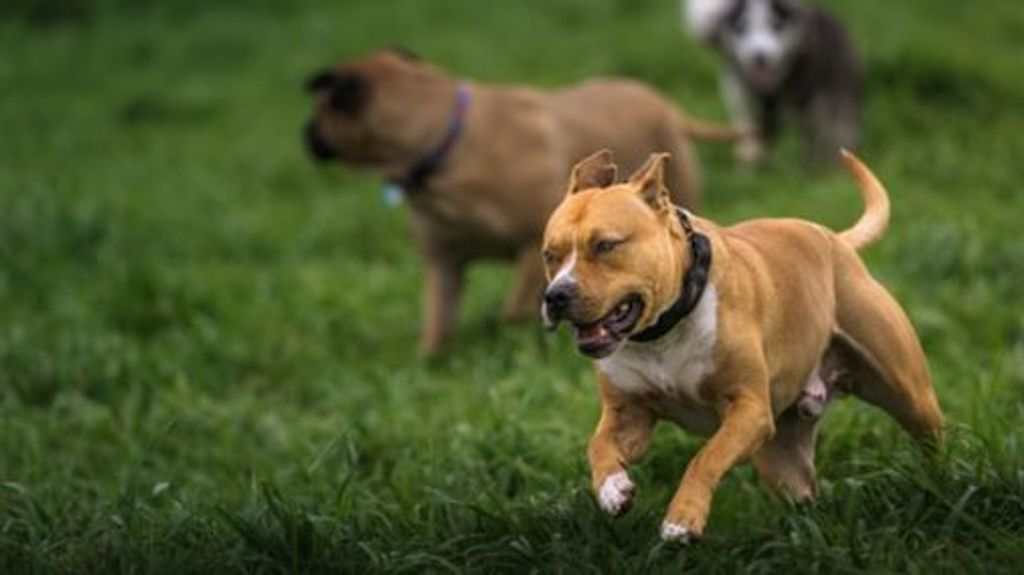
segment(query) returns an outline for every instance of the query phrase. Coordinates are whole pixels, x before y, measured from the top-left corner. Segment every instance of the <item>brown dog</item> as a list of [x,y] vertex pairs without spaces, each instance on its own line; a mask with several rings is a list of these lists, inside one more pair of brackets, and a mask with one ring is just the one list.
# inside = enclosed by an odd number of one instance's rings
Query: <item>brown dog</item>
[[564,179],[574,163],[598,146],[612,148],[627,166],[637,166],[654,150],[670,150],[679,161],[667,177],[676,200],[694,209],[699,199],[698,167],[687,136],[734,140],[738,133],[685,118],[650,88],[636,82],[612,79],[596,80],[552,93],[517,87],[495,87],[459,80],[408,54],[390,49],[351,61],[315,75],[308,85],[315,98],[315,113],[305,132],[309,148],[321,160],[335,159],[352,166],[369,169],[402,186],[412,211],[413,231],[425,262],[425,314],[420,351],[434,354],[453,324],[466,263],[479,258],[515,259],[519,274],[505,302],[504,313],[507,319],[533,318],[544,286],[543,270],[537,256],[544,223],[561,196]]
[[550,327],[563,319],[573,323],[578,350],[595,360],[603,412],[589,447],[593,486],[602,509],[616,515],[628,507],[635,489],[625,469],[644,454],[652,428],[658,419],[668,419],[710,438],[688,466],[661,527],[662,538],[684,541],[703,532],[714,488],[729,468],[750,457],[762,479],[800,499],[815,496],[814,451],[816,423],[830,394],[846,391],[882,408],[915,437],[929,444],[940,439],[943,419],[931,385],[927,363],[912,326],[894,298],[872,278],[856,252],[883,234],[890,214],[887,193],[866,166],[844,151],[844,161],[857,181],[866,202],[866,212],[854,227],[838,234],[811,222],[793,219],[759,219],[724,228],[673,207],[662,179],[667,154],[656,154],[624,184],[615,183],[615,169],[606,150],[585,159],[572,172],[567,196],[551,217],[545,233],[544,253],[549,281],[543,312]]

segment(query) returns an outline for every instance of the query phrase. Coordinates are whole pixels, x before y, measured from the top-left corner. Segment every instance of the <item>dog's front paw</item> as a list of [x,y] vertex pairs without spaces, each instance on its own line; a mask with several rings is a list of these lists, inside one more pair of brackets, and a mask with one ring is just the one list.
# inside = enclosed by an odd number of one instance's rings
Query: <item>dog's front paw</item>
[[602,484],[598,492],[598,502],[603,511],[612,516],[618,516],[630,507],[634,493],[635,487],[625,471],[621,471],[608,476]]
[[761,165],[766,160],[766,151],[763,144],[756,138],[752,137],[743,139],[735,145],[734,152],[736,159],[740,161],[742,165],[749,168]]
[[691,543],[697,536],[692,529],[685,524],[675,523],[666,521],[661,524],[660,535],[662,540],[666,542],[672,542],[685,545]]

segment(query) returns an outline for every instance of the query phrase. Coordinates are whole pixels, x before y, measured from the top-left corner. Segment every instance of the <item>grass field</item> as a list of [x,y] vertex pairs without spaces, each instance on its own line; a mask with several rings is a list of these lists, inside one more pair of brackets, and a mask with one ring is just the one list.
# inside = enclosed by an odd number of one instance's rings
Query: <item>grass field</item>
[[[714,58],[680,33],[675,0],[272,2],[17,0],[0,9],[0,474],[0,572],[616,572],[1002,572],[1019,572],[1024,561],[1024,193],[1024,75],[1020,74],[1024,5],[1013,2],[829,2],[848,21],[869,65],[864,156],[890,188],[895,211],[887,239],[865,255],[873,270],[907,307],[928,353],[952,440],[938,462],[927,461],[889,419],[854,399],[839,403],[827,415],[818,453],[823,495],[815,505],[792,506],[764,492],[747,466],[730,473],[717,494],[706,539],[689,549],[661,545],[656,530],[664,508],[698,440],[664,424],[646,461],[636,468],[638,505],[619,521],[604,519],[588,494],[584,447],[598,412],[588,363],[575,354],[565,333],[544,336],[537,325],[501,326],[495,312],[511,270],[496,264],[475,268],[459,329],[443,358],[426,363],[417,358],[420,270],[403,212],[379,201],[379,182],[365,175],[313,166],[300,148],[299,129],[309,109],[301,82],[317,66],[382,45],[401,43],[458,73],[493,82],[559,85],[598,74],[625,74],[645,79],[702,117],[721,118]],[[726,223],[760,215],[797,215],[842,228],[860,213],[859,195],[844,175],[804,178],[795,141],[787,140],[773,169],[754,175],[734,170],[728,149],[704,144],[708,215]]]

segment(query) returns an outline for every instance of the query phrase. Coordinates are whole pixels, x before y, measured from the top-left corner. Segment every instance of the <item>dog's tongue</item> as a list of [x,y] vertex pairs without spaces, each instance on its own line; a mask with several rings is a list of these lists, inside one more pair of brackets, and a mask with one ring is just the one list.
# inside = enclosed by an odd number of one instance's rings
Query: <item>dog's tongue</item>
[[759,89],[765,90],[773,88],[775,84],[775,76],[773,71],[767,66],[755,66],[753,69],[751,74],[753,82]]
[[582,343],[598,340],[608,337],[608,331],[600,322],[592,325],[578,328],[577,333],[577,339]]

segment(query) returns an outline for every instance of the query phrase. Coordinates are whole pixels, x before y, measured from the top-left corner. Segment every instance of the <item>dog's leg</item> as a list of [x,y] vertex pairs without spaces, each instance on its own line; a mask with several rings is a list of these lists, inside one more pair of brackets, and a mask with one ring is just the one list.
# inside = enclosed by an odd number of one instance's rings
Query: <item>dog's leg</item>
[[545,281],[540,245],[530,244],[519,252],[517,259],[517,276],[514,284],[505,299],[502,317],[507,321],[521,321],[538,317],[538,312]]
[[761,95],[755,101],[757,112],[757,131],[765,150],[762,163],[768,160],[767,156],[775,144],[781,132],[783,116],[782,103],[778,95]]
[[801,126],[804,138],[804,169],[810,171],[818,169],[835,167],[840,161],[840,148],[851,150],[856,145],[857,135],[856,119],[849,117],[850,108],[832,94],[825,93],[816,96],[802,113]]
[[458,303],[462,290],[464,278],[464,265],[460,262],[440,257],[427,257],[425,261],[424,276],[424,316],[420,344],[420,355],[428,357],[436,354],[454,325]]
[[768,385],[762,368],[760,381],[736,392],[720,412],[721,424],[716,432],[689,463],[681,483],[672,500],[661,528],[662,539],[684,542],[701,535],[706,522],[714,489],[726,472],[739,462],[757,452],[774,434],[774,423],[767,393]]
[[737,129],[751,132],[752,135],[737,142],[734,149],[734,156],[746,166],[753,166],[763,162],[765,155],[765,144],[759,129],[760,125],[759,111],[755,101],[736,71],[727,69],[720,74],[720,90],[731,117],[732,124]]
[[793,500],[800,501],[812,499],[817,495],[816,475],[814,462],[817,424],[819,420],[802,417],[796,405],[782,413],[775,422],[776,435],[751,457],[760,478],[771,488],[785,491]]
[[839,161],[838,146],[835,142],[834,133],[835,128],[833,124],[835,119],[829,108],[829,101],[823,96],[819,95],[811,100],[806,107],[800,110],[800,127],[804,141],[803,166],[805,171],[811,172],[828,167],[830,158],[834,161]]
[[602,406],[601,417],[589,444],[588,457],[591,469],[592,488],[600,506],[606,513],[615,516],[628,509],[632,501],[634,486],[627,473],[627,466],[640,459],[647,451],[650,433],[657,419],[649,410],[630,402],[623,394],[615,389],[604,374],[598,372],[598,382]]
[[933,446],[942,439],[943,417],[932,385],[926,358],[911,324],[893,297],[872,278],[857,257],[851,254],[841,258],[837,267],[837,316],[839,331],[832,343],[844,366],[846,373],[840,380],[840,385],[859,397],[885,410],[909,433],[927,446]]
[[851,151],[856,149],[860,142],[860,125],[859,108],[858,104],[854,98],[848,96],[839,98],[835,105],[835,140],[838,146]]

